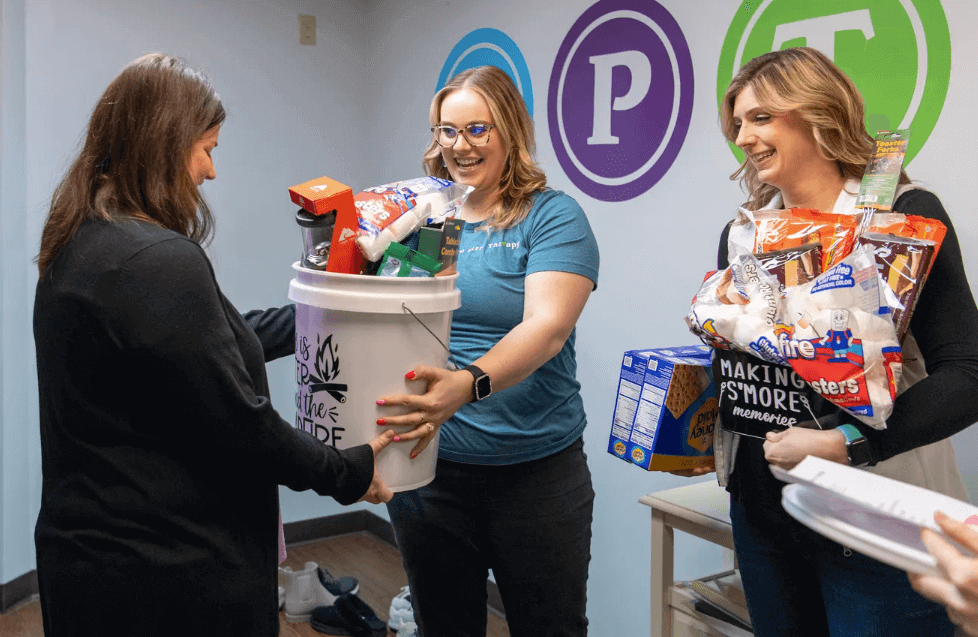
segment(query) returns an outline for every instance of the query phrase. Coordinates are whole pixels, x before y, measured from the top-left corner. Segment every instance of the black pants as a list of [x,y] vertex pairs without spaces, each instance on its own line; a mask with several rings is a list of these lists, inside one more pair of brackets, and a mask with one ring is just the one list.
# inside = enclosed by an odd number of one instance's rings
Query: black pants
[[409,581],[414,612],[422,637],[486,637],[488,569],[492,570],[501,595],[512,637],[579,636],[587,635],[586,596],[594,492],[581,438],[564,450],[541,460],[502,466],[472,465],[439,460],[435,480],[421,489],[395,494],[388,507]]

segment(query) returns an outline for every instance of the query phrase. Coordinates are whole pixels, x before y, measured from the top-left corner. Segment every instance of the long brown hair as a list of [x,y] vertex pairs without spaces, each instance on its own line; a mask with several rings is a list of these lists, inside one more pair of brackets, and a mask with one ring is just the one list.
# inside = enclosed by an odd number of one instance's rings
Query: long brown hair
[[37,262],[41,275],[45,274],[62,247],[69,241],[84,221],[91,219],[114,220],[131,217],[147,220],[205,243],[213,233],[213,216],[187,169],[192,144],[206,132],[223,123],[226,115],[218,95],[204,76],[177,58],[152,52],[129,63],[108,87],[94,108],[82,148],[54,193],[42,236]]
[[[489,230],[509,228],[523,220],[532,206],[533,195],[546,188],[546,175],[535,163],[534,125],[523,99],[509,75],[495,66],[481,66],[464,71],[454,76],[434,97],[430,105],[429,119],[432,126],[439,124],[442,103],[449,94],[462,89],[473,90],[484,98],[489,107],[495,126],[491,134],[501,134],[507,156],[506,167],[500,179],[500,199],[484,227]],[[450,180],[451,176],[442,158],[440,146],[432,139],[423,156],[423,167],[426,174]]]
[[[757,101],[774,114],[794,112],[811,127],[815,140],[822,155],[837,164],[841,175],[848,179],[861,179],[872,154],[874,144],[873,137],[866,131],[864,121],[864,100],[858,89],[849,77],[821,52],[810,47],[797,47],[765,54],[753,59],[741,68],[725,92],[721,105],[721,127],[727,140],[734,144],[737,137],[737,127],[733,119],[733,109],[737,96],[748,86],[753,88]],[[779,190],[758,180],[756,167],[746,158],[730,179],[740,178],[749,198],[744,207],[753,211],[766,204]],[[911,183],[905,172],[901,172],[900,183]]]

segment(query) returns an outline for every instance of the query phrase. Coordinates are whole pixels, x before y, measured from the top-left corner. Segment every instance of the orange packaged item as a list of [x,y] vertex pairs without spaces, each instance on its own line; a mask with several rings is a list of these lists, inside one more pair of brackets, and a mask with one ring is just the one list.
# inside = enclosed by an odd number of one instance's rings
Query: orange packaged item
[[859,217],[849,215],[821,212],[809,209],[792,208],[787,210],[771,211],[761,211],[754,213],[754,221],[756,226],[755,241],[753,252],[760,253],[789,249],[812,243],[819,243],[822,247],[822,259],[821,270],[826,271],[850,254],[854,244]]
[[326,269],[330,272],[350,274],[360,274],[363,262],[363,258],[356,246],[358,221],[352,189],[344,184],[325,176],[289,188],[291,200],[315,216],[335,215]]

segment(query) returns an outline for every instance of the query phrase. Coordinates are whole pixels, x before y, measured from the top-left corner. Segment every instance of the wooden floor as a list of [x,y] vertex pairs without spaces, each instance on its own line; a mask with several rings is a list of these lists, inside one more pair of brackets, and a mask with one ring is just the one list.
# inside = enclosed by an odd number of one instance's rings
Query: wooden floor
[[[329,538],[304,545],[288,547],[288,558],[282,566],[290,566],[296,570],[302,569],[307,561],[313,561],[328,568],[335,577],[354,576],[360,581],[359,597],[369,604],[381,619],[387,621],[390,601],[407,582],[399,554],[395,548],[371,534],[363,532]],[[0,616],[0,634],[4,637],[43,637],[39,601],[31,600]],[[289,624],[280,613],[281,637],[310,637],[323,635],[307,624]],[[504,619],[489,613],[487,637],[509,637],[509,632]]]

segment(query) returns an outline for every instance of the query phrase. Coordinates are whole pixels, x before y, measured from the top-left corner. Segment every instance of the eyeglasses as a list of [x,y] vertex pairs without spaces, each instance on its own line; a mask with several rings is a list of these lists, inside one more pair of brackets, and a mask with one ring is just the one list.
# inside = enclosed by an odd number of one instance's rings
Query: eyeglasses
[[496,126],[492,124],[471,124],[461,129],[445,125],[433,126],[431,129],[434,141],[439,145],[446,148],[454,147],[458,140],[461,132],[461,134],[471,146],[481,146],[489,143],[491,130]]

